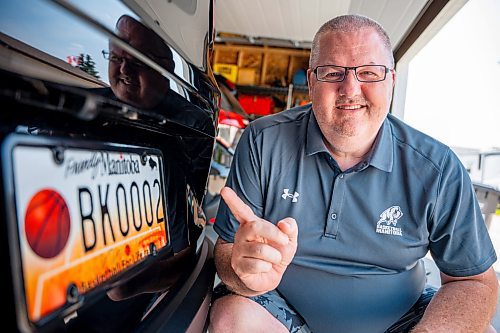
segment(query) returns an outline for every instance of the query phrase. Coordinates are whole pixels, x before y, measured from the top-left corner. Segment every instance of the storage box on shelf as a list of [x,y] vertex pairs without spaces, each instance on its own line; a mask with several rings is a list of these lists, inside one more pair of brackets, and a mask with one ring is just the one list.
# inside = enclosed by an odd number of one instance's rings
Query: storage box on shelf
[[257,116],[261,116],[268,115],[274,113],[274,108],[275,104],[273,98],[270,96],[245,95],[244,95],[239,95],[238,100],[243,108],[248,114]]
[[258,74],[256,69],[252,68],[242,68],[240,67],[238,71],[237,82],[235,82],[239,85],[255,85],[258,80]]
[[237,77],[238,73],[238,67],[235,65],[230,64],[216,63],[213,67],[214,73],[220,74],[221,75],[225,77],[232,82],[236,82]]

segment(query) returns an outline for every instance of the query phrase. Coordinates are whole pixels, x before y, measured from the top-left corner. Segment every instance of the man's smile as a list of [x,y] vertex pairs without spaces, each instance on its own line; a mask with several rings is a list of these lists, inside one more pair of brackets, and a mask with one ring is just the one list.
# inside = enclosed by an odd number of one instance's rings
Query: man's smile
[[121,77],[119,78],[119,82],[120,82],[125,85],[138,86],[138,84],[129,78],[127,77]]
[[365,106],[367,105],[353,104],[354,105],[348,104],[350,105],[337,105],[336,107],[337,109],[346,110],[356,110],[367,107]]

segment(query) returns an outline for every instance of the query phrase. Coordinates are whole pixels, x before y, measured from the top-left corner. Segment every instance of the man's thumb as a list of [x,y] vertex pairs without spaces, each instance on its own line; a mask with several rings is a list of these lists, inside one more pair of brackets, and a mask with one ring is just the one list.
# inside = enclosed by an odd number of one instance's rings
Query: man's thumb
[[288,236],[291,242],[297,242],[298,234],[298,227],[296,222],[295,219],[291,218],[292,217],[287,217],[287,218],[280,220],[277,224],[278,228]]

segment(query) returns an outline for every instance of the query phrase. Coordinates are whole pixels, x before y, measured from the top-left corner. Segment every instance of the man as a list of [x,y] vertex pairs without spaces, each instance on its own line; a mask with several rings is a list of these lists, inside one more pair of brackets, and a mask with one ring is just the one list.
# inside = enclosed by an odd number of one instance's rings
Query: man
[[[220,294],[212,306],[211,327],[212,332],[398,332],[410,322],[419,321],[421,312],[426,308],[424,315],[412,332],[474,332],[495,331],[489,324],[495,309],[498,284],[491,266],[497,258],[483,221],[469,177],[458,159],[448,147],[406,125],[388,113],[395,79],[394,62],[388,36],[376,22],[361,16],[349,15],[335,18],[321,26],[313,41],[308,76],[309,93],[313,104],[254,121],[243,134],[237,149],[214,228],[219,235],[215,250],[215,261],[219,275],[225,286],[216,290]],[[422,259],[429,250],[441,272],[442,286],[428,303],[435,291],[425,287],[426,281]]]
[[[153,69],[131,55],[117,45],[110,43],[110,48],[108,56],[109,63],[108,70],[110,85],[113,92],[118,99],[131,105],[140,108],[151,109],[157,106],[166,97],[169,92],[169,80]],[[132,46],[157,63],[167,69],[173,69],[173,60],[172,51],[158,35],[148,28],[133,18],[127,15],[123,15],[118,20],[116,24],[117,34]]]

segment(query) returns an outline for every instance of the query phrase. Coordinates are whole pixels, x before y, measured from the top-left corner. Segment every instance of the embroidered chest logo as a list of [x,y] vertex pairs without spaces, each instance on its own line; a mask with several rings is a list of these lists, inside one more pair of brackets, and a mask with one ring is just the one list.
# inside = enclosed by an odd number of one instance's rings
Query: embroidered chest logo
[[377,223],[376,232],[382,234],[395,235],[402,236],[402,229],[399,227],[397,227],[398,220],[403,216],[400,206],[392,206],[381,213],[379,221]]
[[282,195],[281,196],[285,201],[288,198],[292,198],[292,203],[294,203],[298,201],[299,194],[298,192],[294,192],[292,195],[289,191],[289,189],[284,189]]

